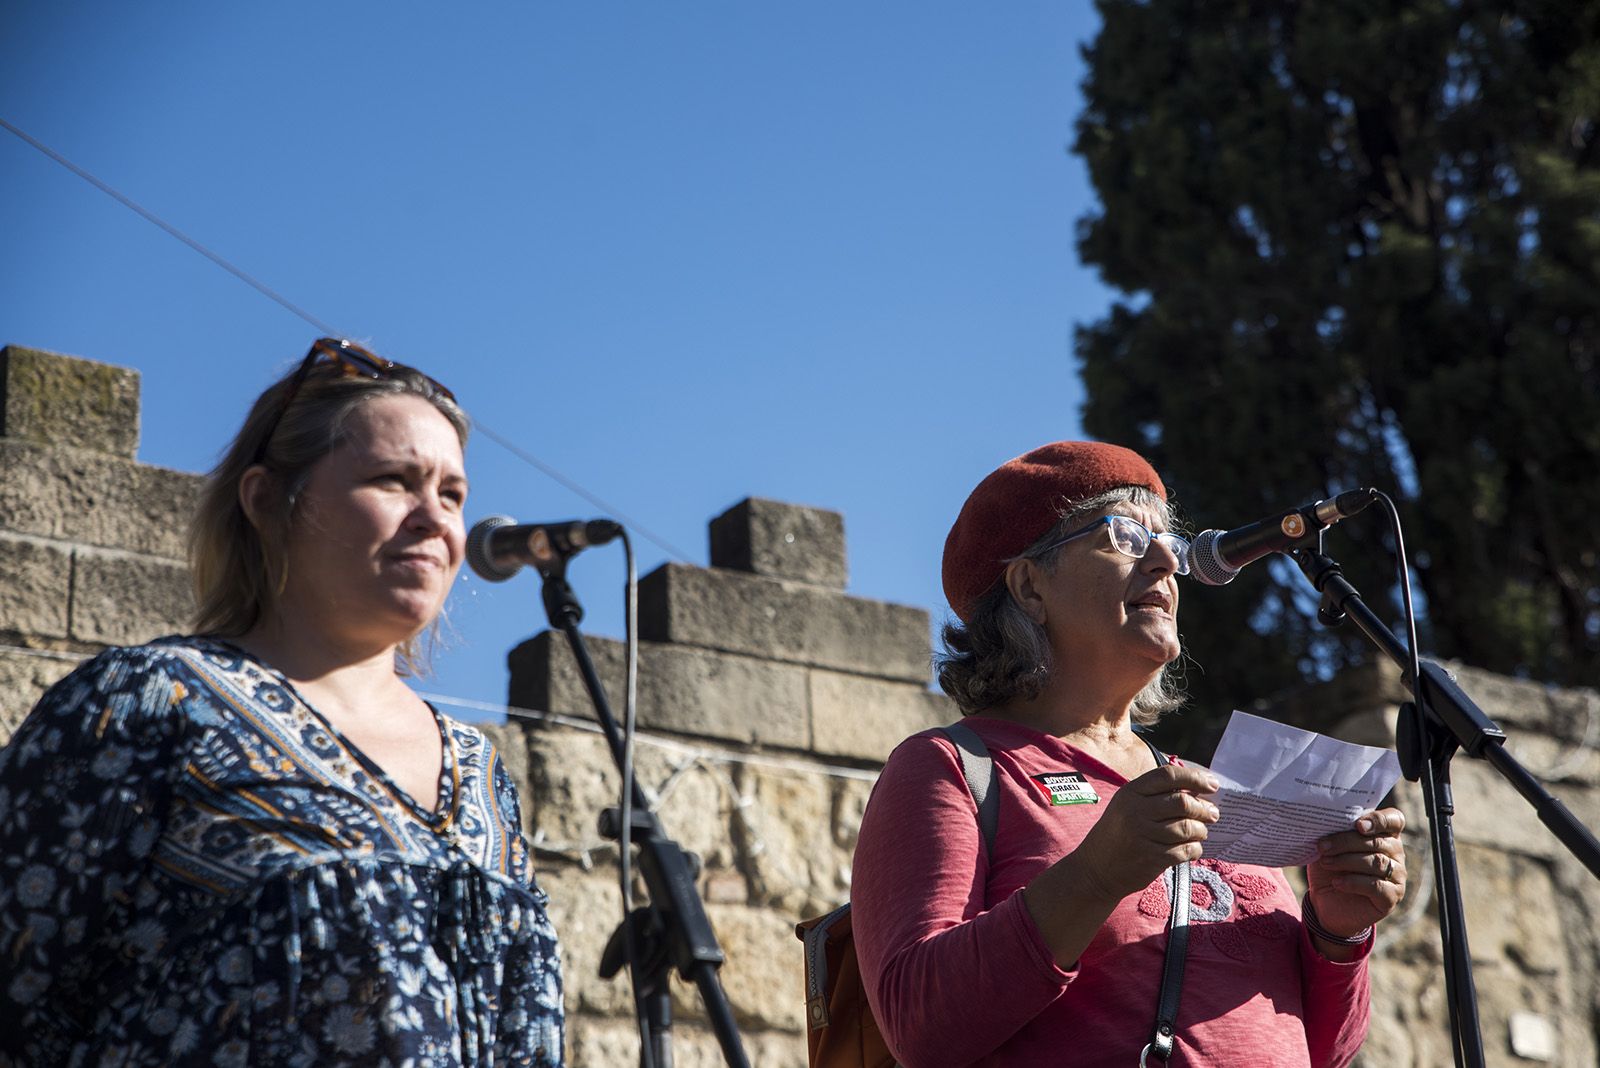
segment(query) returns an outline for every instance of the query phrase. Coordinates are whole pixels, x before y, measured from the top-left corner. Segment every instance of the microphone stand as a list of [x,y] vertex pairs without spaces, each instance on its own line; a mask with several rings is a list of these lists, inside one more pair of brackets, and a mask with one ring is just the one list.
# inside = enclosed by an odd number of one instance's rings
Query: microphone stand
[[1335,626],[1348,617],[1384,653],[1400,666],[1417,699],[1401,704],[1396,747],[1403,773],[1410,781],[1420,781],[1430,830],[1454,1057],[1457,1068],[1483,1068],[1485,1062],[1452,823],[1454,810],[1449,763],[1458,749],[1487,762],[1533,806],[1539,819],[1590,872],[1600,879],[1600,842],[1504,748],[1505,733],[1471,701],[1442,666],[1430,661],[1413,661],[1413,654],[1364,602],[1359,592],[1344,578],[1339,564],[1322,552],[1322,531],[1317,531],[1288,552],[1322,598],[1317,617],[1324,626]]
[[[631,826],[623,829],[617,808],[608,808],[601,814],[600,831],[623,849],[640,846],[639,866],[648,890],[649,903],[634,910],[614,932],[602,955],[601,977],[611,979],[625,962],[631,964],[636,992],[641,1002],[641,1065],[672,1068],[670,974],[672,967],[698,988],[726,1062],[732,1068],[750,1068],[735,1021],[717,970],[725,960],[695,888],[698,861],[666,835],[636,779],[631,786]],[[624,744],[579,626],[584,611],[565,575],[567,560],[564,555],[538,568],[543,578],[542,599],[551,626],[565,633],[617,766],[623,767]]]

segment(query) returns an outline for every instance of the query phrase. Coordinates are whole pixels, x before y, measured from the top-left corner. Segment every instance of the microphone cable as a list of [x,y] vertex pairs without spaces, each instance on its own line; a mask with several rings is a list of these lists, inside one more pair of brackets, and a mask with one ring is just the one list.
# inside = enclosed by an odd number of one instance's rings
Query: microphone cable
[[623,524],[620,535],[625,557],[625,684],[619,813],[622,836],[619,842],[618,869],[622,903],[622,926],[628,958],[629,979],[641,1043],[641,1068],[655,1068],[646,1004],[641,994],[637,977],[639,960],[633,921],[632,825],[637,713],[637,676],[638,638],[636,558],[627,526]]

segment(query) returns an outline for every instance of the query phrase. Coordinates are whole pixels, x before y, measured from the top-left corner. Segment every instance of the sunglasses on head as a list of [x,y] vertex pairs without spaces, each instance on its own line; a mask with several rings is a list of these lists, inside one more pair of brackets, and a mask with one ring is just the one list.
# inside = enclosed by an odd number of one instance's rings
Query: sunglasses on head
[[378,380],[409,372],[422,375],[440,395],[453,402],[455,398],[451,391],[436,380],[411,367],[388,360],[349,340],[324,337],[316,340],[291,378],[267,432],[263,437],[252,464],[263,462],[269,444],[278,426],[289,409],[303,384],[315,368],[324,363],[331,365],[339,375],[358,376]]

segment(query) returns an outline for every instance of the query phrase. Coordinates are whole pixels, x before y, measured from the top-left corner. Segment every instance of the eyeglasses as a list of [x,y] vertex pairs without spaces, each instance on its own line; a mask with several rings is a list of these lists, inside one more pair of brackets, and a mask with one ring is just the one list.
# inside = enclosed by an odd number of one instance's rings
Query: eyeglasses
[[316,340],[290,380],[267,432],[262,438],[252,464],[262,463],[271,440],[302,386],[319,362],[326,360],[343,376],[360,376],[375,380],[393,377],[401,373],[409,372],[421,375],[440,395],[453,402],[455,398],[452,392],[436,380],[411,367],[388,360],[349,340],[324,337]]
[[1072,541],[1098,532],[1103,524],[1110,528],[1112,546],[1120,553],[1134,559],[1144,559],[1153,541],[1159,542],[1171,551],[1177,562],[1176,574],[1185,576],[1190,572],[1189,562],[1190,542],[1181,536],[1170,533],[1154,533],[1134,519],[1119,514],[1102,517],[1044,547],[1040,552],[1050,551]]

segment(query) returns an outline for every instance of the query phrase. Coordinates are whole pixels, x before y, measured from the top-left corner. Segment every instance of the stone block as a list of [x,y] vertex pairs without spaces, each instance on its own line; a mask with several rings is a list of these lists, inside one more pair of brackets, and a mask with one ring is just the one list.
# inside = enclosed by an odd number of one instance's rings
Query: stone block
[[927,613],[921,609],[854,597],[804,584],[737,573],[668,563],[644,578],[639,587],[640,635],[647,639],[906,681],[926,682],[931,671]]
[[539,869],[536,879],[549,898],[549,913],[561,946],[566,1011],[570,1019],[576,1013],[632,1017],[632,999],[625,974],[605,981],[597,974],[603,949],[622,917],[621,898],[614,866],[606,865],[587,871],[574,866],[562,865]]
[[[866,805],[871,795],[873,783],[857,779],[833,778],[830,783],[832,794],[831,832],[834,844],[842,850],[847,857],[852,856],[859,834],[859,829]],[[848,877],[844,880],[848,886]]]
[[1441,662],[1461,689],[1492,720],[1503,727],[1549,732],[1560,727],[1552,713],[1550,697],[1553,688],[1523,679],[1516,679],[1452,662]]
[[[706,650],[640,642],[637,717],[640,728],[684,733],[742,743],[804,748],[808,740],[806,681],[803,668]],[[565,637],[546,631],[519,645],[507,658],[511,673],[509,703],[513,706],[592,717],[592,706]],[[620,728],[625,684],[623,643],[605,639],[589,639],[590,654]]]
[[1590,748],[1600,745],[1600,692],[1589,688],[1577,688],[1565,689],[1553,688],[1548,692],[1553,725],[1552,734]]
[[[1453,825],[1457,841],[1548,860],[1564,847],[1538,819],[1534,810],[1505,779],[1486,764],[1458,755],[1451,767],[1455,813]],[[1426,820],[1418,789],[1416,807],[1408,810],[1408,818],[1424,827]]]
[[1374,958],[1370,966],[1372,1015],[1368,1035],[1354,1064],[1360,1068],[1429,1068],[1453,1063],[1442,980],[1436,966],[1421,966],[1408,962]]
[[0,533],[0,632],[21,636],[62,638],[67,637],[72,558],[70,546],[42,539]]
[[[722,982],[740,1028],[754,1031],[774,1029],[800,1033],[804,1028],[805,1010],[803,967],[798,964],[800,945],[794,934],[795,918],[772,910],[739,906],[711,906],[706,910],[726,960],[720,971]],[[672,991],[675,1013],[686,1019],[704,1020],[706,1016],[696,986],[674,981]]]
[[70,623],[71,637],[81,641],[109,644],[134,644],[187,629],[193,613],[193,600],[187,566],[171,560],[113,550],[80,547],[74,551]]
[[[615,846],[600,837],[596,826],[601,810],[618,804],[620,779],[606,743],[597,735],[562,728],[528,731],[528,780],[522,797],[530,838],[541,850],[558,852],[577,863],[615,864]],[[712,873],[729,871],[735,860],[729,827],[734,793],[727,770],[714,761],[706,761],[683,752],[643,743],[636,745],[636,774],[668,834],[685,849],[702,857],[709,879]]]
[[834,802],[830,780],[824,775],[748,766],[739,767],[734,776],[739,788],[739,802],[733,825],[739,865],[749,879],[753,903],[779,910],[796,920],[831,909],[848,896],[851,853],[834,842]]
[[1511,730],[1504,748],[1543,784],[1573,783],[1591,786],[1600,785],[1600,749],[1594,745],[1530,730]]
[[811,719],[811,749],[818,754],[839,755],[882,763],[901,740],[921,730],[961,719],[959,709],[950,699],[916,683],[893,682],[815,669],[809,672]]
[[139,375],[137,371],[54,353],[12,345],[0,350],[0,436],[50,445],[68,445],[131,459],[135,458],[139,435]]
[[840,513],[762,498],[746,498],[713,520],[709,527],[711,565],[715,568],[733,569],[774,578],[790,579],[842,590],[848,578],[843,518]]
[[0,746],[5,743],[45,691],[75,668],[81,661],[69,655],[53,655],[46,651],[0,650]]
[[1463,878],[1463,899],[1473,960],[1504,963],[1531,975],[1552,976],[1563,971],[1568,954],[1557,895],[1548,863],[1492,847],[1462,843],[1458,858]]
[[198,499],[202,476],[165,469],[79,448],[43,446],[0,438],[0,530],[180,559],[186,556],[186,527]]

